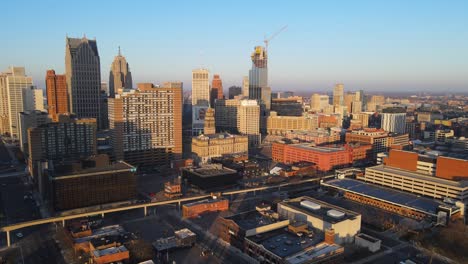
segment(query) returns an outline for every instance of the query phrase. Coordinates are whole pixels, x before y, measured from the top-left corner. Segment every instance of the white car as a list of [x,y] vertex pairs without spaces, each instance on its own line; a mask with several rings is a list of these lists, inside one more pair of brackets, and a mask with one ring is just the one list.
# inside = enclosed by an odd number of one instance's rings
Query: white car
[[22,238],[23,236],[24,235],[20,232],[16,233],[16,235],[18,238]]

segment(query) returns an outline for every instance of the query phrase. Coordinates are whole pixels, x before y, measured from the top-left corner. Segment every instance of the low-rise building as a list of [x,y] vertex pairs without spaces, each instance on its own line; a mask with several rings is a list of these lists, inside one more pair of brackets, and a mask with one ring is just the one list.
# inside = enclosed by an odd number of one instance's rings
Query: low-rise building
[[323,186],[343,192],[344,197],[359,203],[377,207],[386,211],[419,221],[425,219],[431,220],[436,222],[440,221],[441,216],[445,223],[449,220],[454,220],[461,216],[461,212],[460,208],[436,200],[423,197],[417,195],[395,190],[377,185],[364,182],[357,180],[345,178],[347,179],[336,179],[322,183]]
[[449,198],[464,201],[468,199],[468,180],[457,181],[449,180],[429,175],[382,165],[375,166],[366,168],[365,174],[357,177],[358,180],[390,187],[408,192],[439,199]]
[[182,168],[182,177],[187,180],[188,183],[197,187],[205,190],[235,185],[242,177],[236,170],[230,169],[219,164],[207,164],[202,166],[194,168]]
[[248,136],[244,135],[235,135],[227,133],[218,133],[216,134],[200,135],[192,138],[192,152],[196,161],[202,163],[206,163],[214,157],[220,157],[226,154],[232,154],[236,153],[240,154],[244,153],[248,153]]
[[225,211],[229,209],[229,202],[226,198],[214,197],[211,199],[206,199],[199,201],[194,202],[185,204],[182,205],[182,218],[191,218],[196,217],[201,214],[208,212],[214,212]]
[[278,203],[278,213],[280,218],[287,219],[291,221],[301,221],[305,222],[310,226],[324,232],[328,229],[334,229],[334,242],[340,244],[354,242],[354,236],[360,232],[361,226],[361,215],[355,212],[309,197],[300,197],[298,198]]

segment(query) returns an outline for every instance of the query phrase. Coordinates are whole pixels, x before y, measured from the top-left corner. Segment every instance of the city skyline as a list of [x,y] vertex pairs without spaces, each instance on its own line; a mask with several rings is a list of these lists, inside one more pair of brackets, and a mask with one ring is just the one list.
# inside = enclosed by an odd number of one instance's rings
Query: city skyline
[[[8,12],[0,19],[10,26],[5,28],[10,40],[0,44],[0,67],[3,71],[10,66],[25,66],[27,75],[33,76],[34,84],[45,89],[45,70],[55,69],[58,75],[65,72],[64,57],[65,37],[86,37],[97,40],[101,59],[101,80],[108,80],[109,67],[120,46],[132,68],[134,83],[145,82],[163,83],[168,80],[183,81],[190,90],[190,72],[194,69],[203,67],[221,75],[226,89],[233,85],[241,85],[243,76],[247,75],[250,67],[249,55],[254,46],[263,45],[263,36],[270,36],[283,25],[288,25],[287,30],[273,40],[269,47],[270,83],[272,90],[290,90],[302,92],[330,91],[335,83],[344,83],[347,90],[363,90],[379,92],[392,91],[464,92],[468,84],[468,79],[464,71],[468,66],[465,55],[468,42],[468,31],[462,26],[467,24],[467,19],[463,14],[467,4],[460,2],[449,5],[437,4],[426,5],[416,2],[402,4],[397,2],[389,4],[355,3],[342,3],[338,6],[318,3],[274,4],[259,3],[249,9],[249,2],[218,5],[184,3],[177,5],[150,3],[138,6],[98,5],[93,9],[86,8],[87,4],[77,7],[74,13],[86,12],[89,19],[82,23],[57,23],[66,19],[66,12],[54,12],[54,17],[46,5],[29,1],[29,8],[19,17],[16,12]],[[130,19],[115,29],[99,24],[125,9],[128,14],[139,14],[139,19]],[[246,19],[254,16],[259,6],[266,19]],[[18,7],[16,2],[7,2],[4,8],[13,9]],[[172,19],[169,26],[166,18],[172,17],[176,11],[178,19]],[[35,19],[35,12],[42,13],[41,19]],[[126,32],[127,36],[121,39],[121,31]],[[27,39],[39,40],[32,45]],[[229,14],[238,14],[239,19],[235,19]],[[199,25],[206,25],[205,30]]]

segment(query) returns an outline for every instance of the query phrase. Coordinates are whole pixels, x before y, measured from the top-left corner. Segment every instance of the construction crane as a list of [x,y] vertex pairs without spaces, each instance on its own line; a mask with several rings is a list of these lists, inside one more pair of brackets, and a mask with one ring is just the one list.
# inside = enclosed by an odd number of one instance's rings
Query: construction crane
[[268,38],[265,36],[264,42],[265,44],[265,49],[267,52],[268,48],[268,45],[269,41],[270,41],[283,31],[289,26],[286,25],[284,26],[273,34]]

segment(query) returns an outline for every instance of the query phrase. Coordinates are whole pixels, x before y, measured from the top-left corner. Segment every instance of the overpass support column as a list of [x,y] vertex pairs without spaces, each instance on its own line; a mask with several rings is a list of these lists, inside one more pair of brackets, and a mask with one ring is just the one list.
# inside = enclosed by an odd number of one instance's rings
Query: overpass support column
[[104,218],[105,215],[103,214],[105,213],[101,213],[101,218]]
[[11,246],[10,235],[10,231],[6,231],[7,243],[7,247],[10,247]]
[[181,211],[181,203],[179,200],[178,205],[177,209],[178,207],[178,211]]
[[256,195],[256,190],[253,191],[254,195],[255,197]]
[[145,216],[149,215],[147,213],[147,208],[145,205],[144,210],[144,216]]
[[62,226],[65,227],[65,219],[63,219],[62,222]]

